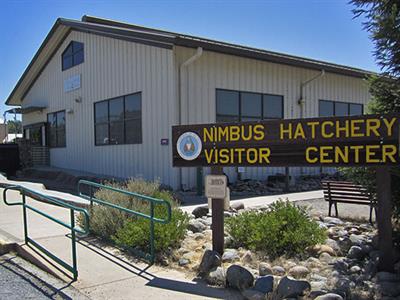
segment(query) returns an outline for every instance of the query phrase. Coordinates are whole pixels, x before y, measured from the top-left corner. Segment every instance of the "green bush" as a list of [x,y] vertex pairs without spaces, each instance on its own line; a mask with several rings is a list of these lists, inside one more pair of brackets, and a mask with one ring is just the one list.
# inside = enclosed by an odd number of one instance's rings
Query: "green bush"
[[240,247],[244,247],[254,250],[266,251],[269,256],[274,257],[283,255],[292,256],[304,253],[306,248],[323,242],[326,238],[326,234],[325,230],[319,227],[318,223],[310,219],[305,208],[298,207],[288,201],[284,201],[280,200],[271,205],[266,211],[249,211],[240,214],[227,220],[227,228],[234,241],[235,246]]
[[[143,251],[149,251],[150,221],[146,219],[128,214],[112,208],[94,204],[90,211],[90,230],[96,235],[113,242],[121,246],[138,248]],[[179,209],[170,191],[160,190],[160,186],[158,182],[148,182],[142,179],[132,179],[124,183],[105,183],[108,185],[117,188],[141,194],[168,201],[171,205],[172,209],[172,215],[171,222],[167,224],[163,224],[155,223],[155,241],[156,251],[163,251],[170,247],[176,246],[184,237],[189,219],[188,215]],[[112,191],[104,189],[99,189],[94,196],[99,199],[136,211],[150,215],[150,204],[146,201],[139,198],[125,195]],[[165,205],[154,205],[154,216],[161,219],[167,217],[167,211]]]

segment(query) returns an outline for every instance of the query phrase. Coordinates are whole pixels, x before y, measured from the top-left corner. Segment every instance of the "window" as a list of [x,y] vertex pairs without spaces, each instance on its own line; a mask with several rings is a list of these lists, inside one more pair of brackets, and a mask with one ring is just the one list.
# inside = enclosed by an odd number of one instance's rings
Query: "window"
[[141,92],[133,94],[115,98],[98,102],[94,104],[95,118],[95,145],[126,144],[137,144],[142,142],[141,106]]
[[67,47],[62,54],[62,69],[63,71],[73,67],[80,64],[84,62],[84,47],[83,43],[78,42],[74,41],[71,41],[69,45]]
[[257,121],[264,119],[272,119],[283,118],[283,96],[246,92],[233,91],[217,89],[216,94],[216,121],[221,122]]
[[341,116],[362,115],[363,113],[363,105],[361,104],[350,103],[325,100],[319,100],[319,117]]
[[58,112],[50,113],[47,115],[48,129],[48,143],[49,147],[66,147],[66,128],[65,111],[60,111]]

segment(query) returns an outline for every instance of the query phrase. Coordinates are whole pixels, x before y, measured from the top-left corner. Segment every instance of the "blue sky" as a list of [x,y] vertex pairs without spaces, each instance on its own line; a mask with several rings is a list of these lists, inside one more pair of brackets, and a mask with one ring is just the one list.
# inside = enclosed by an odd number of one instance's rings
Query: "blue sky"
[[4,102],[45,37],[58,17],[78,19],[85,14],[114,19],[141,25],[216,39],[265,49],[352,66],[379,72],[372,55],[373,45],[367,34],[362,28],[361,19],[352,19],[351,6],[346,0],[289,0],[241,1],[237,0],[223,1],[183,1],[152,0],[142,1],[127,0],[101,1],[63,1],[59,0],[45,1],[37,0],[33,1],[3,0],[0,3],[0,25],[2,29],[0,48],[0,114],[2,115],[5,108]]

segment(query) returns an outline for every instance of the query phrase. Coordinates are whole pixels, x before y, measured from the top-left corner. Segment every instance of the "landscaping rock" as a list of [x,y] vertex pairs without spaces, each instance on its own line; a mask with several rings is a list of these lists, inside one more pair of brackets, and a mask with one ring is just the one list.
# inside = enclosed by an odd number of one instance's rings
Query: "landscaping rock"
[[266,275],[268,276],[262,276],[257,278],[254,285],[254,289],[264,294],[264,295],[273,291],[274,279],[274,277],[270,275]]
[[247,250],[249,251],[246,251],[243,255],[241,260],[243,264],[249,264],[253,262],[253,256],[251,252],[252,251]]
[[196,218],[200,218],[204,216],[208,216],[207,215],[209,211],[208,206],[198,206],[200,207],[196,207],[192,212],[192,215],[196,216],[194,217]]
[[282,276],[286,274],[286,270],[282,267],[280,266],[273,266],[272,269],[273,276],[274,275]]
[[241,266],[237,265],[233,265],[228,268],[226,277],[227,283],[227,285],[231,287],[239,290],[242,291],[249,288],[250,287],[252,287],[254,282],[254,278],[252,274],[248,270]]
[[366,237],[363,235],[359,235],[351,234],[349,238],[353,245],[362,246],[366,241]]
[[[325,244],[331,248],[336,254],[339,254],[341,251],[341,249],[337,241],[336,241],[332,239],[328,238],[327,240],[326,238]],[[332,255],[332,254],[328,252],[328,253]]]
[[178,262],[179,267],[180,266],[184,266],[189,264],[190,262],[188,259],[184,258],[180,258]]
[[331,263],[333,259],[331,255],[325,252],[324,252],[319,256],[319,260],[322,262],[327,263],[325,264],[329,264]]
[[328,224],[331,225],[340,225],[344,224],[344,222],[338,218],[330,217],[324,217],[323,220],[323,222]]
[[264,294],[261,292],[251,288],[249,289],[247,289],[242,292],[242,295],[245,299],[250,300],[265,300],[265,294]]
[[313,290],[324,290],[326,287],[326,283],[323,281],[311,281],[310,283],[312,291]]
[[361,272],[361,268],[359,266],[355,265],[356,266],[351,267],[349,271],[352,275],[353,274]]
[[348,258],[361,260],[362,259],[365,257],[365,254],[361,247],[357,246],[352,246],[349,250],[347,256]]
[[289,298],[293,297],[294,298],[305,295],[306,292],[311,289],[309,282],[302,280],[298,280],[292,279],[286,276],[281,279],[277,288],[277,293],[278,299],[282,299]]
[[236,211],[243,210],[245,207],[244,202],[238,201],[240,202],[236,201],[235,202],[231,202],[231,205],[230,205],[232,209],[235,209]]
[[331,293],[330,293],[323,295],[319,296],[313,300],[343,300],[343,297],[337,294]]
[[221,267],[217,267],[212,269],[211,269],[207,276],[206,277],[206,282],[210,284],[210,285],[223,286],[224,286],[226,281],[225,272],[223,268]]
[[197,219],[193,219],[191,220],[190,220],[188,225],[188,229],[194,233],[201,232],[202,232],[208,227],[202,223],[202,222]]
[[199,273],[200,275],[204,275],[208,273],[212,268],[220,266],[222,261],[221,257],[218,253],[218,252],[211,250],[206,250],[203,255],[202,260],[199,267]]
[[297,279],[301,278],[305,278],[310,272],[309,269],[303,266],[296,266],[289,269],[288,274],[292,276]]
[[316,256],[321,254],[322,253],[327,253],[332,256],[336,256],[336,252],[328,245],[321,245],[319,244],[314,246],[310,249],[311,254],[316,255]]
[[222,262],[232,262],[238,260],[240,258],[237,250],[235,249],[226,249],[222,256]]
[[259,265],[259,275],[262,276],[274,274],[273,273],[271,266],[268,263],[262,262]]

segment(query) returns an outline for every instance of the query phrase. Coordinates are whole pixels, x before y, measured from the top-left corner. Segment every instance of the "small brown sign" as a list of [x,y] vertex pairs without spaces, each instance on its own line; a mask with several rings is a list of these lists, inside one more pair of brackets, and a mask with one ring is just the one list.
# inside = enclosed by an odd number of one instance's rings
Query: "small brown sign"
[[369,115],[345,117],[273,120],[256,122],[226,123],[195,125],[172,126],[173,144],[173,165],[179,167],[202,166],[339,166],[384,165],[398,164],[400,160],[399,153],[399,114],[389,114],[387,115]]

